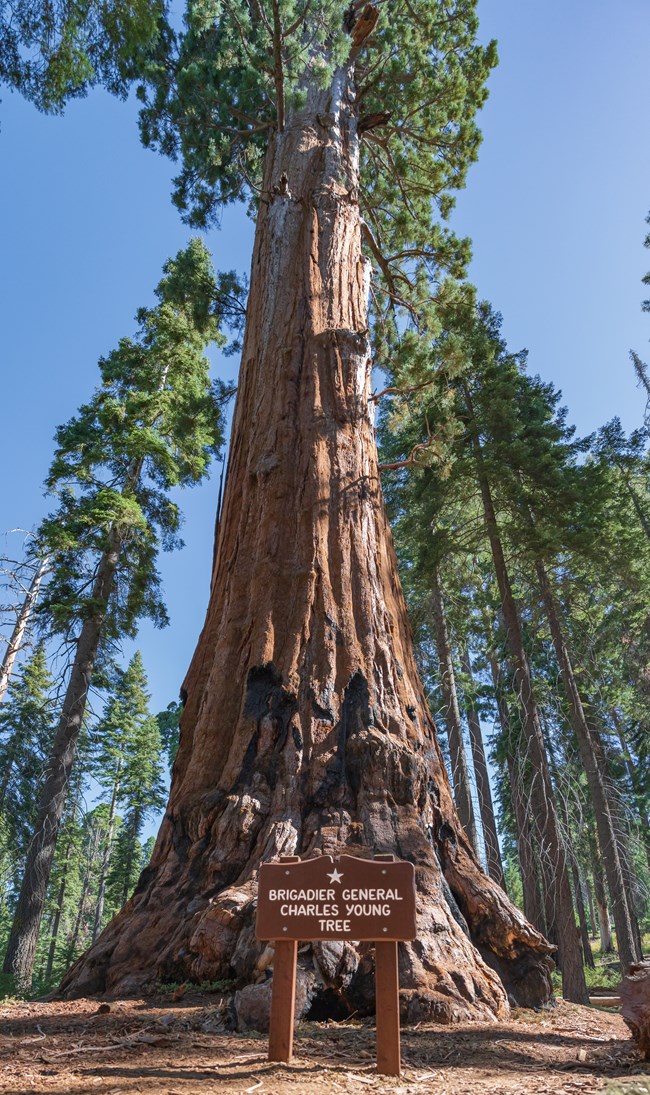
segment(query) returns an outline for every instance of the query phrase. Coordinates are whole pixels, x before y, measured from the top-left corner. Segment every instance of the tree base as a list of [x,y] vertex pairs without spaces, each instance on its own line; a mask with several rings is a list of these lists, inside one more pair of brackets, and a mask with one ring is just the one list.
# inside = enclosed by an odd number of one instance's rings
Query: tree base
[[[453,868],[452,848],[447,849],[450,883],[436,867],[417,867],[418,939],[399,945],[401,1018],[408,1023],[431,1021],[443,1023],[506,1018],[510,1005],[539,1008],[552,999],[550,945],[529,926],[494,883],[487,889],[485,876],[472,864],[476,877],[472,883]],[[268,989],[274,958],[273,944],[255,940],[255,878],[228,888],[212,899],[189,902],[183,922],[172,929],[173,907],[149,900],[142,881],[137,892],[96,943],[66,974],[58,993],[67,998],[103,994],[126,996],[154,991],[161,983],[233,980],[239,1029],[267,1029],[270,997]],[[375,1012],[374,945],[326,941],[301,947],[296,1018],[341,1019],[353,1012],[364,1017]],[[341,852],[360,855],[359,846],[346,846]]]
[[[342,758],[335,733],[333,755],[320,758],[307,788],[296,778],[303,741],[278,719],[262,717],[254,764],[246,757],[228,792],[211,790],[182,795],[176,805],[172,797],[151,861],[130,901],[64,978],[60,991],[65,996],[142,993],[162,982],[234,981],[237,987],[260,984],[268,977],[273,959],[273,948],[254,937],[258,864],[283,855],[349,855],[371,859],[374,853],[389,853],[415,864],[417,939],[400,947],[400,982],[406,1019],[448,1022],[505,1017],[509,1003],[536,1008],[551,999],[551,946],[512,905],[502,889],[480,869],[459,821],[435,742],[428,752],[369,723],[358,672],[346,692],[346,747]],[[315,943],[301,953],[301,965],[309,981],[309,1006],[373,1013],[375,992],[372,944]],[[293,710],[276,677],[266,672],[263,711],[273,704]],[[259,692],[261,674],[257,670],[249,679]]]

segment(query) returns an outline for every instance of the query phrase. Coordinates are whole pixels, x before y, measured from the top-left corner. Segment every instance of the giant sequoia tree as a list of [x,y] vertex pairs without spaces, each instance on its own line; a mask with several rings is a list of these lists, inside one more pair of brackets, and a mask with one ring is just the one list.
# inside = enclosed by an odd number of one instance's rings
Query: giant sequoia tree
[[[269,959],[254,939],[255,878],[259,861],[284,853],[393,852],[417,863],[420,939],[402,950],[402,984],[408,991],[409,1013],[449,1018],[502,1015],[507,1007],[506,988],[519,1002],[538,1003],[549,996],[548,945],[482,872],[458,819],[411,651],[411,637],[383,506],[369,397],[372,339],[383,328],[385,303],[435,320],[434,297],[445,300],[444,271],[460,272],[464,247],[437,224],[433,212],[450,208],[449,188],[460,185],[479,142],[474,117],[495,52],[477,45],[473,0],[445,5],[424,0],[400,0],[389,6],[282,0],[190,3],[183,35],[167,35],[166,51],[152,62],[142,118],[145,140],[183,158],[175,200],[195,223],[209,221],[228,200],[249,198],[257,211],[257,229],[228,477],[218,533],[207,618],[183,688],[186,699],[168,809],[152,856],[133,897],[63,983],[67,993],[135,990],[154,978],[259,978]],[[348,948],[338,965],[329,948],[312,948],[322,981],[360,1009],[373,1007],[367,961]],[[380,274],[371,286],[373,261]]]

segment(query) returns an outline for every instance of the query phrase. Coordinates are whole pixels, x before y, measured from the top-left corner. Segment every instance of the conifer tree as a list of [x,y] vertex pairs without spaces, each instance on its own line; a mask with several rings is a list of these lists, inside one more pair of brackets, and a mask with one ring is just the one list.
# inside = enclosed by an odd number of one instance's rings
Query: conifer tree
[[574,462],[577,448],[571,441],[571,433],[564,424],[565,412],[557,412],[558,394],[535,379],[531,380],[517,366],[516,360],[496,357],[494,367],[486,372],[473,401],[483,434],[483,451],[489,450],[490,467],[499,468],[500,502],[508,509],[512,537],[520,552],[526,549],[539,584],[539,593],[564,688],[570,717],[590,789],[614,913],[621,959],[624,970],[640,957],[635,940],[634,923],[621,864],[612,807],[606,784],[606,762],[600,737],[588,719],[588,705],[578,683],[557,597],[554,591],[550,569],[560,554],[581,551],[592,558],[594,541],[603,553],[601,484],[598,478]]
[[[370,400],[371,350],[381,351],[385,310],[395,304],[429,327],[456,294],[446,275],[460,275],[469,249],[441,224],[478,148],[475,119],[496,49],[479,45],[474,3],[467,0],[449,6],[417,0],[390,6],[245,0],[189,4],[182,34],[171,30],[142,87],[142,137],[180,161],[175,201],[195,224],[209,223],[230,200],[249,200],[256,214],[256,237],[230,457],[205,626],[184,685],[186,698],[168,808],[152,859],[135,897],[64,982],[65,992],[84,992],[159,977],[236,977],[256,981],[260,949],[249,936],[258,863],[279,854],[366,848],[407,855],[417,863],[422,909],[417,957],[412,958],[410,1007],[444,1016],[503,1013],[507,996],[495,968],[513,996],[537,1001],[548,995],[547,946],[491,880],[482,875],[455,811],[417,672],[380,491]],[[357,973],[347,981],[324,971],[331,990],[371,1011],[375,1000]],[[458,907],[482,952],[490,955],[490,970],[459,927]],[[373,304],[367,306],[374,265]]]
[[[486,306],[480,306],[473,320],[467,319],[459,332],[453,331],[408,367],[400,382],[414,381],[420,393],[419,413],[406,417],[405,429],[397,444],[412,455],[420,441],[423,418],[430,437],[449,412],[449,392],[455,421],[463,426],[455,432],[446,427],[452,452],[453,479],[445,479],[430,465],[418,477],[413,492],[425,499],[431,522],[440,523],[443,542],[451,537],[449,517],[438,513],[436,506],[453,491],[456,501],[468,493],[480,499],[484,534],[489,545],[498,589],[510,670],[519,707],[523,743],[531,771],[529,790],[532,808],[530,817],[537,839],[544,884],[546,929],[557,947],[565,997],[581,1003],[588,1001],[578,934],[575,925],[568,859],[555,803],[538,706],[525,644],[521,617],[506,556],[495,492],[500,466],[486,441],[491,435],[482,412],[488,405],[494,421],[509,404],[513,394],[510,379],[502,377],[505,348],[498,338],[498,322]],[[441,463],[441,452],[429,449],[424,459]]]
[[74,655],[50,756],[4,966],[21,988],[29,985],[49,876],[80,728],[101,647],[123,635],[134,634],[140,617],[149,616],[158,626],[167,622],[155,564],[158,550],[179,545],[180,512],[169,493],[172,487],[192,485],[202,479],[221,440],[220,390],[211,384],[205,348],[220,337],[221,312],[211,263],[204,245],[195,239],[164,267],[164,276],[156,290],[157,306],[138,311],[138,337],[122,339],[117,349],[100,362],[101,384],[90,402],[58,432],[56,452],[46,484],[59,500],[58,509],[43,522],[37,538],[52,558],[52,571],[42,608],[55,631],[75,637]]

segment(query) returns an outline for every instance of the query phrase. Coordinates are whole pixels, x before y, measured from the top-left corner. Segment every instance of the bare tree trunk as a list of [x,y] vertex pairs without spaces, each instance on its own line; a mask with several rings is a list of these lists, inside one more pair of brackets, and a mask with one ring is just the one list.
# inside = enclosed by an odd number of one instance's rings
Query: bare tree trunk
[[505,890],[506,888],[489,777],[487,762],[479,716],[474,701],[474,684],[471,663],[468,649],[464,647],[461,652],[461,661],[463,672],[468,680],[469,687],[464,696],[469,729],[479,806],[485,843],[487,866],[490,877]]
[[517,831],[517,847],[522,883],[524,910],[527,919],[541,931],[547,932],[546,919],[540,893],[540,880],[538,866],[538,858],[535,853],[533,832],[528,805],[528,797],[521,765],[509,754],[507,764],[511,784],[513,809]]
[[431,599],[439,667],[439,674],[444,706],[444,714],[450,753],[455,802],[461,822],[470,840],[473,849],[478,858],[479,851],[466,754],[451,647],[449,639],[442,587],[438,567],[433,574]]
[[73,928],[68,945],[67,964],[71,962],[74,957],[77,947],[88,895],[90,889],[91,875],[90,867],[87,867],[83,881],[79,905]]
[[595,968],[587,924],[583,892],[579,872],[577,858],[571,835],[569,805],[565,798],[564,803],[564,815],[567,851],[570,860],[576,909],[577,909],[580,932],[585,965],[591,968]]
[[21,648],[28,622],[36,602],[43,578],[47,572],[49,559],[46,555],[36,567],[3,658],[0,668],[0,703],[8,687],[16,657]]
[[108,603],[113,587],[121,546],[120,534],[114,529],[109,533],[108,545],[101,559],[93,589],[93,603],[99,607],[84,621],[76,647],[75,655],[41,793],[34,835],[28,850],[22,885],[14,916],[3,967],[5,973],[12,975],[18,988],[24,990],[30,987],[40,925],[61,820],[78,739],[82,724]]
[[[630,862],[629,833],[620,803],[616,802],[612,794],[611,799],[611,810],[618,857],[620,863],[625,895],[628,906],[635,951],[638,956],[638,960],[643,960],[642,940],[638,917],[637,908],[643,908],[643,898],[640,892],[639,880]],[[627,965],[622,956],[617,931],[617,947],[621,960],[623,976],[627,975]],[[603,770],[605,770],[607,762],[603,752]],[[610,900],[613,908],[614,902],[610,892]]]
[[[407,1013],[448,1018],[503,1014],[507,1004],[503,982],[513,998],[541,999],[549,995],[548,946],[479,867],[456,812],[412,653],[412,641],[381,493],[373,426],[369,410],[370,372],[367,303],[370,268],[361,251],[356,102],[348,67],[337,71],[328,90],[309,89],[306,103],[270,141],[256,231],[247,321],[216,559],[206,622],[184,686],[187,697],[168,807],[152,858],[131,899],[61,985],[65,994],[138,991],[155,979],[259,979],[264,947],[253,939],[258,863],[288,853],[392,852],[416,863],[419,897],[419,941],[403,947],[401,963]],[[352,956],[348,975],[329,972],[316,945],[312,951],[323,981],[356,1007],[371,1011],[375,1000],[367,960]],[[461,926],[463,917],[472,938],[491,963],[484,962]]]
[[579,933],[576,927],[566,852],[559,824],[541,726],[521,630],[520,620],[508,574],[491,492],[475,422],[471,398],[467,385],[463,384],[465,398],[470,421],[476,466],[485,519],[501,600],[506,636],[521,712],[521,718],[527,753],[532,772],[530,791],[532,820],[537,832],[547,905],[548,929],[552,939],[557,942],[559,963],[562,973],[564,998],[574,1002],[588,1004],[588,995],[582,961]]
[[82,889],[77,914],[68,945],[67,964],[71,962],[78,944],[80,934],[87,901],[92,885],[100,836],[100,827],[96,823],[97,818],[92,818],[86,860],[86,867],[83,878]]
[[620,861],[617,839],[604,777],[602,746],[588,724],[561,623],[557,603],[546,570],[541,561],[537,560],[535,566],[545,612],[548,620],[553,644],[568,702],[571,724],[575,734],[592,802],[600,849],[603,859],[614,919],[619,953],[624,973],[634,961],[640,958],[633,929],[629,896]]

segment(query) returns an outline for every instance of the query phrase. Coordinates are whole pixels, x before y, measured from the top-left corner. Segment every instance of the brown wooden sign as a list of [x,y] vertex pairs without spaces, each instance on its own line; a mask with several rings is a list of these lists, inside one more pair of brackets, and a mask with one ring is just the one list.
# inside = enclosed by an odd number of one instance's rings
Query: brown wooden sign
[[299,857],[282,857],[279,862],[262,864],[259,875],[256,932],[258,939],[275,941],[275,953],[268,1056],[271,1061],[288,1062],[292,1059],[298,941],[337,939],[375,942],[377,1071],[387,1075],[400,1076],[399,978],[397,942],[416,939],[415,900],[415,872],[412,864],[381,855],[370,860],[343,855],[334,860],[328,855],[300,862]]
[[415,899],[415,874],[413,864],[385,859],[369,860],[343,855],[335,860],[330,856],[320,856],[306,861],[294,860],[262,864],[259,874],[256,934],[260,940],[308,940],[345,939],[357,941],[406,941],[416,938]]

